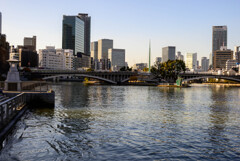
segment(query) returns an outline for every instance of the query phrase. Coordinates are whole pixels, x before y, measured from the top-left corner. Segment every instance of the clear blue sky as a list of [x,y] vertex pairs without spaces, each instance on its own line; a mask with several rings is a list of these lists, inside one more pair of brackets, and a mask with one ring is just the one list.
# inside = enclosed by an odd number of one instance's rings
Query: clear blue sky
[[239,15],[240,0],[20,0],[0,0],[0,12],[2,12],[3,22],[3,33],[7,34],[7,39],[11,45],[18,45],[23,44],[23,37],[37,36],[37,49],[45,48],[46,45],[53,45],[61,49],[62,33],[62,19],[63,15],[76,15],[79,13],[87,13],[92,17],[91,30],[91,41],[95,41],[104,38],[114,39],[114,48],[121,48],[126,49],[126,59],[130,65],[140,62],[148,62],[148,49],[149,39],[151,39],[152,45],[152,63],[156,57],[162,55],[162,47],[169,46],[176,46],[176,51],[181,51],[184,56],[188,52],[198,52],[198,60],[203,56],[208,56],[211,51],[212,31],[212,26],[217,25],[227,25],[228,29],[228,48],[233,49],[235,45],[240,45],[240,13]]

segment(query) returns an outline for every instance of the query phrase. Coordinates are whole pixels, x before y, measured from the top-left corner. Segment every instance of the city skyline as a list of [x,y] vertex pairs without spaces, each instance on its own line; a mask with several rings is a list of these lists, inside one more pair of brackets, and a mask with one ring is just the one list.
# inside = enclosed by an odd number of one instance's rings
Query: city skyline
[[[61,48],[62,34],[62,15],[75,15],[79,13],[87,13],[92,17],[91,32],[91,42],[104,38],[113,39],[117,46],[126,50],[126,60],[130,66],[136,63],[147,63],[148,57],[148,42],[151,38],[151,62],[154,62],[156,57],[162,57],[162,48],[166,46],[176,46],[176,52],[179,51],[185,56],[188,52],[194,52],[198,53],[198,60],[204,56],[208,57],[212,50],[212,26],[222,26],[226,25],[228,28],[228,48],[233,50],[234,46],[240,46],[240,40],[237,35],[240,35],[240,31],[238,28],[240,22],[236,21],[237,17],[237,1],[231,1],[227,3],[224,1],[197,1],[199,2],[186,1],[182,2],[174,1],[169,2],[165,1],[130,1],[132,2],[120,1],[116,2],[108,1],[95,1],[86,2],[82,1],[74,1],[75,3],[69,3],[61,1],[52,1],[45,5],[46,1],[30,3],[24,3],[16,5],[12,5],[12,1],[10,2],[1,0],[0,12],[2,12],[2,33],[7,35],[7,40],[10,44],[15,46],[21,43],[23,37],[35,35],[38,37],[37,50],[53,44],[56,48]],[[231,8],[231,12],[222,12],[226,7]],[[172,12],[167,11],[170,6],[172,7]],[[37,9],[44,8],[44,12]],[[53,9],[51,4],[56,5]],[[124,7],[124,12],[121,11]]]

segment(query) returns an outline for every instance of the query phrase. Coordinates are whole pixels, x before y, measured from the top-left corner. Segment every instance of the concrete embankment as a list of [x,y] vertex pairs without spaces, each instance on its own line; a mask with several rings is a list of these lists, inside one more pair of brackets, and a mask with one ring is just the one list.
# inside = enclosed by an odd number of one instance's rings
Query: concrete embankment
[[[31,106],[32,107],[31,105],[33,105],[37,107],[41,107],[42,106],[50,108],[54,108],[55,102],[55,92],[53,91],[49,91],[51,92],[24,92],[24,93],[26,96],[26,104]],[[21,93],[22,92],[14,92],[8,91],[3,93],[8,97],[13,97]]]
[[8,91],[4,91],[4,95],[5,95],[10,98],[4,101],[5,102],[0,102],[0,111],[1,115],[0,120],[0,150],[4,145],[4,141],[7,141],[8,136],[11,132],[17,122],[29,107],[34,108],[39,108],[43,107],[54,108],[55,102],[55,93],[54,91],[46,92],[24,92]]

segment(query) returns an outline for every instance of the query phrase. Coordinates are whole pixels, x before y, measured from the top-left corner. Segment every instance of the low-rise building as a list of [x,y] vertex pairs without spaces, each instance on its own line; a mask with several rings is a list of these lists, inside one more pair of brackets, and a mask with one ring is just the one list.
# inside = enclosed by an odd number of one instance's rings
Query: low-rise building
[[137,63],[133,65],[133,70],[143,70],[143,69],[148,67],[147,64],[148,63]]
[[55,49],[55,47],[51,46],[47,46],[46,49],[40,49],[39,52],[39,67],[42,68],[50,69],[67,70],[71,70],[74,68],[73,61],[74,56],[73,55],[73,50],[67,49]]
[[232,60],[233,58],[233,51],[232,51],[228,49],[225,48],[227,47],[221,47],[221,49],[219,50],[214,51],[213,62],[213,68],[214,70],[219,69],[225,69],[226,65],[226,61],[228,60]]
[[227,71],[233,68],[233,67],[237,67],[237,62],[238,64],[237,60],[227,60],[226,63],[226,69]]

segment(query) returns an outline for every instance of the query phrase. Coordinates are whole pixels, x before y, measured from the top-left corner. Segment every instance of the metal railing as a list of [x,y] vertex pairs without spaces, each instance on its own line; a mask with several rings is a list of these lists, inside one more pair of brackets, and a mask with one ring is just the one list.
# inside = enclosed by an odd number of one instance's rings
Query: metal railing
[[17,112],[21,110],[26,104],[26,95],[23,93],[21,93],[14,97],[8,99],[0,103],[0,126],[1,128],[13,118]]

